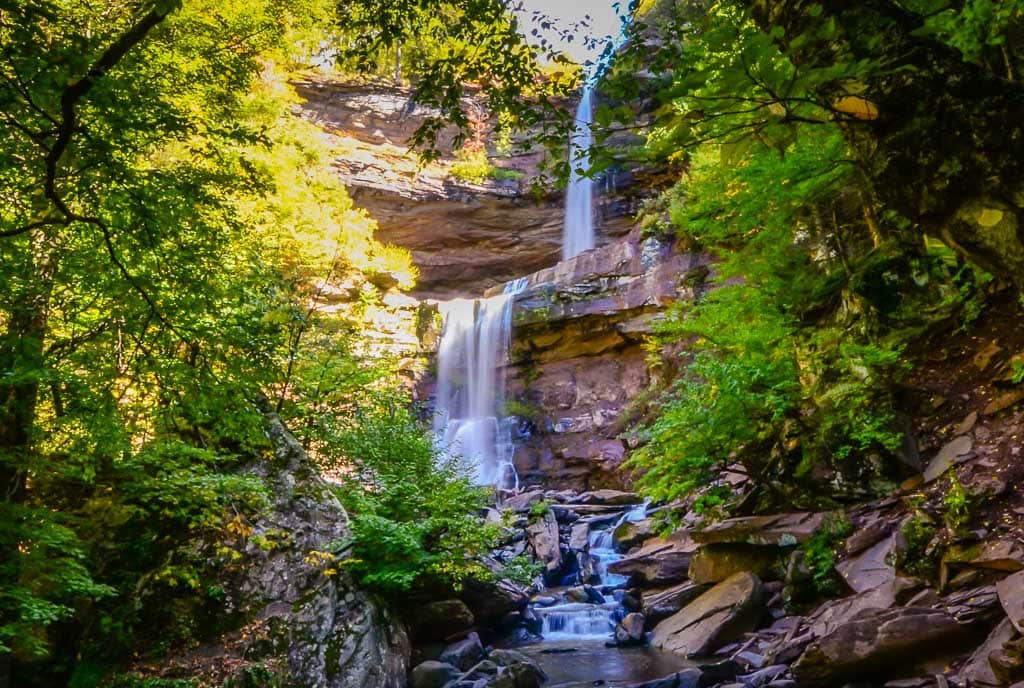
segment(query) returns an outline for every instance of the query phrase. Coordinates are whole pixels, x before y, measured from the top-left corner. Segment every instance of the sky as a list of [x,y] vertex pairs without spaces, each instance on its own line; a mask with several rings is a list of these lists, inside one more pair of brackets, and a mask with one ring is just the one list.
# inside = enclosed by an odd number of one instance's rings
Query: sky
[[[608,35],[615,37],[620,32],[621,24],[612,5],[615,0],[521,0],[524,10],[519,13],[524,30],[529,34],[532,25],[532,12],[537,9],[555,20],[559,25],[570,26],[573,22],[582,20],[585,15],[591,15],[590,29],[586,32],[600,39]],[[578,62],[583,63],[589,60],[596,60],[603,48],[603,44],[594,48],[588,49],[580,38],[567,42],[557,41],[557,35],[550,31],[543,34],[550,40],[555,41],[558,48],[566,52]],[[623,5],[628,4],[628,0],[622,0]]]

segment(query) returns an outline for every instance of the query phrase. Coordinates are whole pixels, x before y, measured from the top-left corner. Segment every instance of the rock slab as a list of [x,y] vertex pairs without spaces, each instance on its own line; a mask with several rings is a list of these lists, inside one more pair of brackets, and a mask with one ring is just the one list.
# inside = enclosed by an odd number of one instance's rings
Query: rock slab
[[651,645],[686,656],[706,655],[721,644],[735,639],[755,628],[762,614],[761,602],[764,595],[762,583],[756,575],[745,572],[739,573],[720,583],[656,627]]

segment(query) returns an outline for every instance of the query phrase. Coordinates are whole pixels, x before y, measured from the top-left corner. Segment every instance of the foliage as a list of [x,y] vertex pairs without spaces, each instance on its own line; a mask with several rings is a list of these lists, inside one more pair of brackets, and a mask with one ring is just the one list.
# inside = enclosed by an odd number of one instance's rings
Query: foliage
[[531,519],[539,519],[544,517],[550,509],[552,503],[548,500],[542,499],[532,503],[529,508],[529,515]]
[[488,180],[502,181],[507,180],[520,180],[524,175],[522,171],[497,167],[490,162],[485,149],[481,148],[462,148],[456,154],[456,160],[449,169],[450,174],[458,179],[476,184],[480,184]]
[[930,517],[919,510],[903,522],[901,532],[906,543],[906,550],[902,555],[901,568],[910,574],[928,579],[933,578],[938,561],[938,554],[930,549],[937,532],[937,528]]
[[949,477],[950,485],[943,498],[942,502],[945,522],[951,532],[959,532],[969,525],[974,505],[972,496],[967,492],[954,471],[950,471]]
[[403,405],[384,403],[374,408],[360,409],[348,423],[338,428],[329,448],[338,454],[323,455],[322,461],[344,473],[340,495],[351,516],[353,536],[351,556],[341,564],[355,573],[364,584],[394,594],[411,590],[415,586],[437,581],[458,587],[468,577],[487,580],[494,576],[477,558],[495,545],[501,529],[485,522],[477,514],[487,506],[487,491],[471,484],[463,467],[453,459],[438,458],[432,434],[422,428]]
[[520,554],[503,563],[501,571],[501,577],[512,581],[526,587],[531,585],[543,570],[543,565],[534,561],[528,556],[524,554]]
[[816,590],[822,594],[838,594],[841,589],[837,580],[834,568],[838,551],[847,537],[853,532],[852,524],[843,517],[827,519],[801,546],[804,554],[804,561],[811,573],[811,580]]

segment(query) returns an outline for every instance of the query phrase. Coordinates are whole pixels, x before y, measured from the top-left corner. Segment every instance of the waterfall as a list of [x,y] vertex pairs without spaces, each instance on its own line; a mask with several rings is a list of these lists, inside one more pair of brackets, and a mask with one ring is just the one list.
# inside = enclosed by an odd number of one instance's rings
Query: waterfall
[[581,603],[571,603],[536,609],[535,612],[542,621],[542,635],[546,641],[593,639],[608,639],[614,628],[613,614],[618,605],[614,602],[600,605]]
[[482,299],[455,299],[439,304],[443,323],[438,355],[438,384],[434,428],[442,451],[462,458],[468,465],[477,484],[508,488],[517,487],[518,479],[513,464],[512,421],[504,414],[505,370],[511,339],[511,314],[514,295],[525,287],[525,278],[507,284],[502,294]]
[[578,170],[586,171],[590,167],[589,150],[593,141],[591,129],[593,91],[589,82],[584,88],[576,113],[574,131],[570,137],[569,162],[571,169],[570,179],[566,194],[565,219],[563,234],[562,259],[567,260],[595,246],[593,212],[593,180]]

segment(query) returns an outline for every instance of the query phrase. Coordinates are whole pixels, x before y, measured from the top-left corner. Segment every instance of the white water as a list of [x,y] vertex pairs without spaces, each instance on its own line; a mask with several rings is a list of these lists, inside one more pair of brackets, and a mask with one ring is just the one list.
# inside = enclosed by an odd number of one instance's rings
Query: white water
[[518,487],[518,479],[512,461],[513,449],[511,420],[503,414],[505,383],[505,370],[511,338],[511,313],[513,296],[525,287],[525,278],[507,284],[503,294],[483,299],[456,299],[439,304],[443,324],[438,356],[438,385],[434,427],[442,451],[465,459],[477,484],[508,488]]
[[[615,626],[613,615],[618,606],[614,601],[604,604],[577,603],[557,605],[535,610],[543,622],[542,633],[545,642],[575,640],[607,639]],[[598,579],[597,586],[614,588],[624,586],[628,581],[628,577],[608,572],[608,565],[623,558],[622,554],[615,551],[613,533],[618,526],[627,522],[635,522],[645,518],[649,501],[626,511],[611,527],[591,531],[588,536],[588,553],[594,560],[594,570]]]
[[584,88],[576,113],[574,133],[570,136],[569,161],[571,169],[570,179],[566,194],[565,219],[563,234],[562,259],[567,260],[595,246],[593,212],[593,179],[579,171],[586,172],[590,165],[589,150],[593,142],[591,127],[593,114],[592,109],[593,91],[589,83]]
[[542,621],[542,635],[545,641],[599,639],[607,639],[614,628],[612,614],[618,605],[613,602],[600,605],[581,603],[572,603],[537,609],[535,611]]

